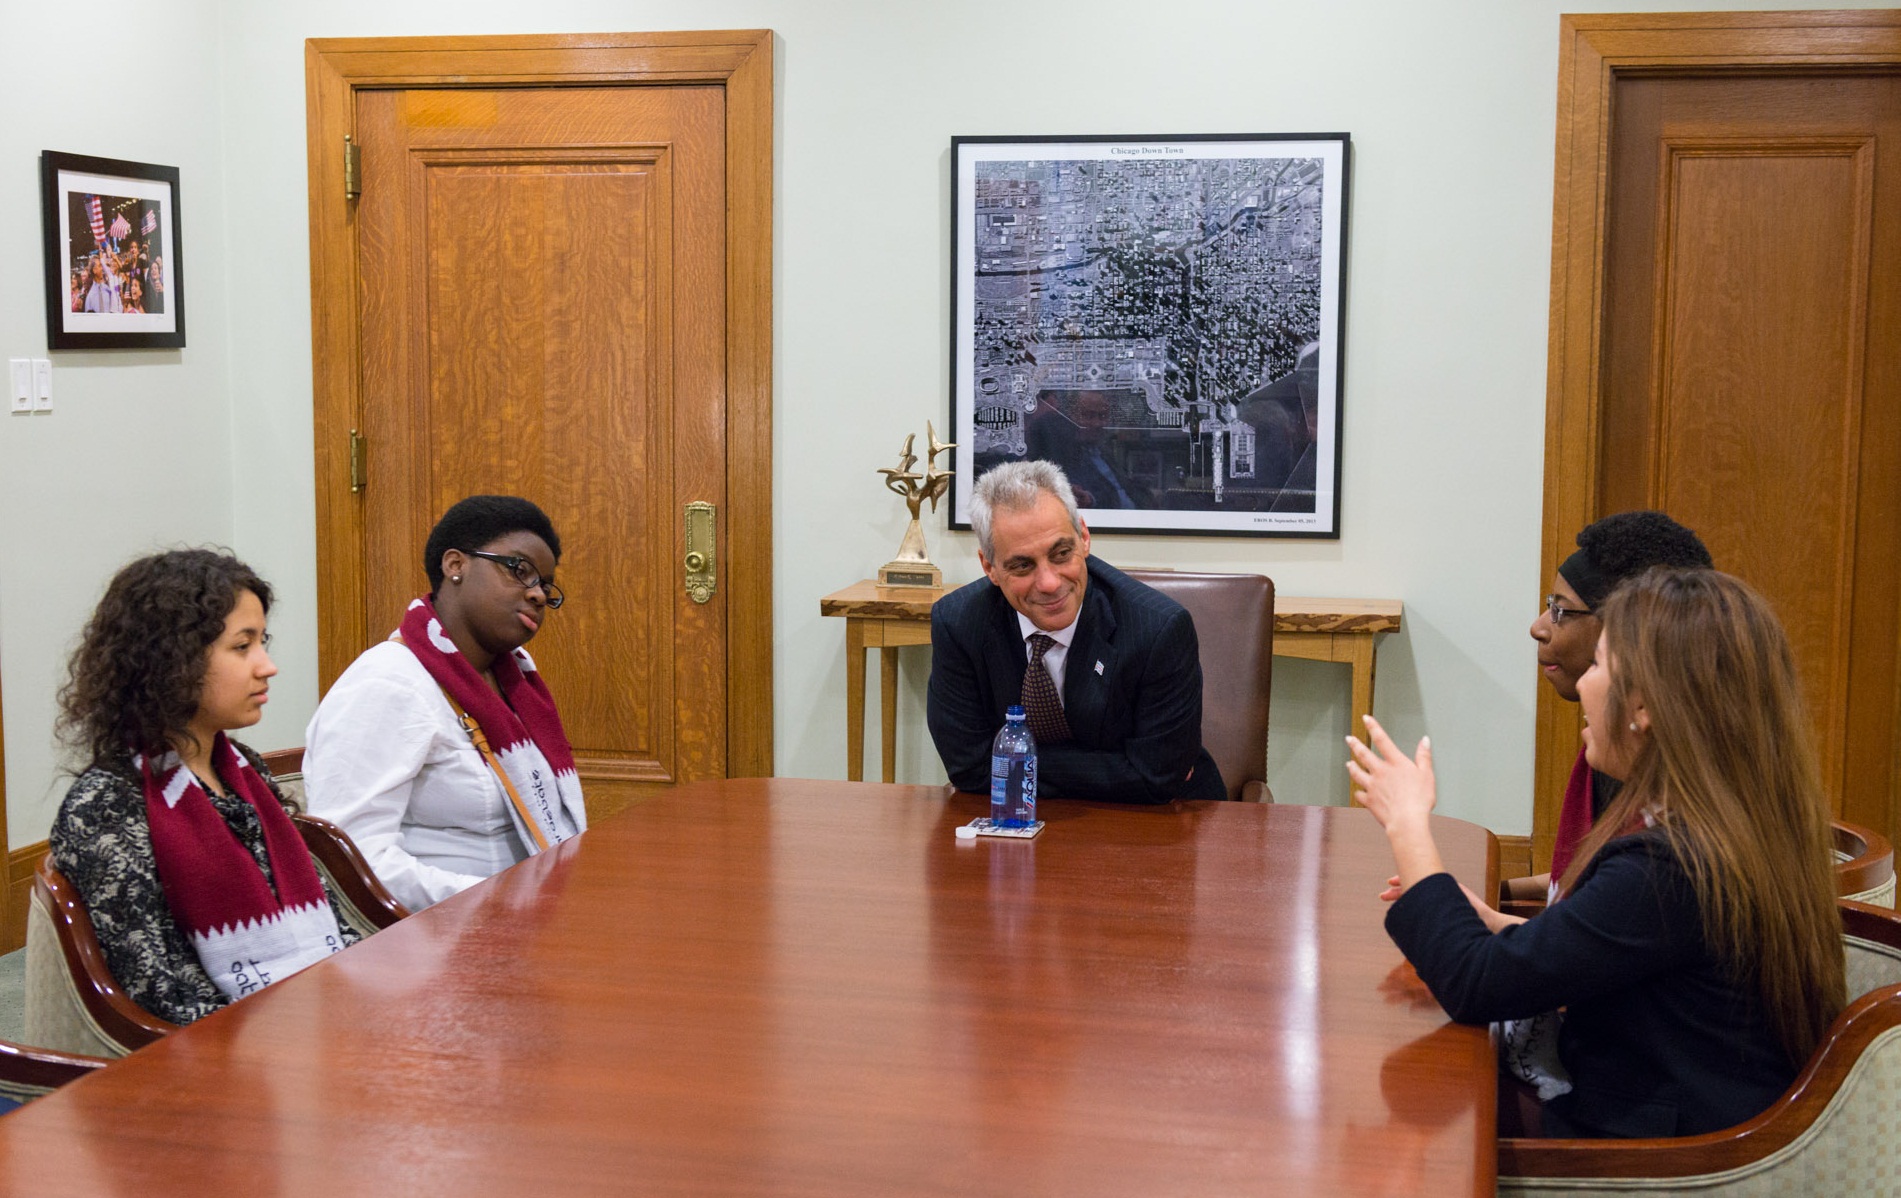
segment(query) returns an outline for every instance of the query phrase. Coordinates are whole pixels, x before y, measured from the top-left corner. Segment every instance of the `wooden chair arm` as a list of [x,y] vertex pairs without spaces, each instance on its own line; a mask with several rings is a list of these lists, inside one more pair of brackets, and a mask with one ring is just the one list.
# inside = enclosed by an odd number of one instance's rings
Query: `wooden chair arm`
[[341,828],[324,818],[297,812],[291,817],[311,854],[322,865],[344,897],[367,919],[379,929],[388,927],[409,915],[408,909],[392,896],[376,876],[355,844]]
[[105,1058],[30,1047],[0,1040],[0,1078],[10,1084],[38,1089],[55,1088],[106,1065],[110,1062]]
[[71,883],[53,866],[50,853],[41,860],[35,875],[36,898],[44,903],[59,933],[58,938],[70,976],[80,1001],[101,1032],[130,1051],[151,1043],[179,1027],[145,1010],[127,995],[113,978],[89,914]]
[[1885,907],[1846,899],[1837,899],[1837,906],[1840,911],[1845,934],[1901,950],[1901,922],[1896,912]]
[[1675,1178],[1722,1172],[1758,1161],[1792,1143],[1814,1123],[1865,1050],[1882,1032],[1901,1024],[1901,983],[1873,990],[1853,1002],[1833,1024],[1807,1066],[1780,1099],[1760,1115],[1733,1128],[1694,1137],[1619,1140],[1501,1138],[1498,1142],[1497,1173],[1502,1178]]
[[1839,852],[1847,854],[1849,859],[1838,864],[1836,869],[1840,894],[1855,894],[1877,889],[1895,877],[1893,844],[1877,831],[1837,821],[1831,825],[1834,848]]
[[305,749],[302,747],[287,748],[259,754],[266,767],[274,777],[301,774]]

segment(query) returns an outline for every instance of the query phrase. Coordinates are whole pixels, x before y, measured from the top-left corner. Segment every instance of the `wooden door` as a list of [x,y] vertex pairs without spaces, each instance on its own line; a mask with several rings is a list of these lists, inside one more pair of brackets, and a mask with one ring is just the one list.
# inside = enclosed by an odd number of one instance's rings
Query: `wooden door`
[[[1894,835],[1900,722],[1896,628],[1901,606],[1901,77],[1890,64],[1803,61],[1801,71],[1752,56],[1790,49],[1791,26],[1835,37],[1838,56],[1879,43],[1896,54],[1896,14],[1738,14],[1745,29],[1720,28],[1724,13],[1684,17],[1688,29],[1608,32],[1596,22],[1632,21],[1650,27],[1667,18],[1568,18],[1573,36],[1599,35],[1597,64],[1571,59],[1571,86],[1590,68],[1609,95],[1598,249],[1594,383],[1566,377],[1557,341],[1579,323],[1566,316],[1563,171],[1560,180],[1559,276],[1554,278],[1553,423],[1563,425],[1571,387],[1590,393],[1584,436],[1564,437],[1547,463],[1546,578],[1578,527],[1601,514],[1643,507],[1659,507],[1700,532],[1720,567],[1750,581],[1773,601],[1791,636],[1816,728],[1825,782],[1840,817]],[[1554,709],[1541,721],[1539,833],[1548,833],[1575,744],[1575,715]],[[1701,48],[1692,68],[1656,69],[1664,33],[1674,32],[1680,54]],[[1645,37],[1644,72],[1619,73],[1615,59],[1640,47],[1616,39]],[[1560,131],[1561,161],[1584,134],[1575,124]],[[1553,518],[1566,498],[1585,509]],[[1711,56],[1742,68],[1713,73]]]
[[[565,543],[558,576],[568,599],[530,646],[559,702],[594,815],[604,814],[663,785],[770,769],[770,739],[759,745],[756,706],[770,710],[770,674],[745,676],[769,638],[770,607],[732,602],[736,575],[755,589],[768,564],[739,556],[729,530],[766,517],[758,477],[732,478],[736,461],[756,470],[753,451],[736,449],[728,428],[771,439],[734,418],[730,287],[729,95],[723,82],[639,87],[612,82],[594,86],[361,87],[354,92],[353,138],[362,160],[351,226],[358,274],[351,301],[359,390],[353,424],[366,446],[358,490],[348,499],[359,524],[354,586],[326,585],[325,684],[366,644],[388,635],[409,600],[426,589],[422,549],[431,524],[454,501],[471,493],[520,493],[546,509]],[[684,586],[684,508],[697,501],[717,507],[716,587],[709,601],[695,601]],[[328,446],[319,442],[320,493],[344,480],[321,475]],[[736,548],[770,553],[754,533]],[[327,638],[345,627],[355,634],[343,647]]]

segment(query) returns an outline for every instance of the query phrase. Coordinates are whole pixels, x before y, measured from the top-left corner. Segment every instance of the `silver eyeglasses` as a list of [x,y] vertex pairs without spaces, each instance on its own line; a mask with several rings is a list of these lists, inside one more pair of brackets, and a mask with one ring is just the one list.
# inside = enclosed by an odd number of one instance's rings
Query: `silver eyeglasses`
[[1545,596],[1545,608],[1553,625],[1561,624],[1568,618],[1593,614],[1590,609],[1564,607],[1562,597],[1554,593]]

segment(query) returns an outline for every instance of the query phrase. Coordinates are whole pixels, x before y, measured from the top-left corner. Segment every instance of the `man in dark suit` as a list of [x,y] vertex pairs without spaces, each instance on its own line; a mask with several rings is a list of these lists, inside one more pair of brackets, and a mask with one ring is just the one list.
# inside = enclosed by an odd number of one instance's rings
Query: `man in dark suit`
[[1031,460],[998,466],[979,479],[972,499],[972,519],[986,576],[937,602],[932,611],[933,666],[928,695],[928,724],[951,781],[961,791],[985,792],[989,789],[991,743],[1010,705],[1024,704],[1038,740],[1038,790],[1048,796],[1147,803],[1227,797],[1219,771],[1201,743],[1202,680],[1196,634],[1190,615],[1172,600],[1089,555],[1089,535],[1064,472],[1049,462]]

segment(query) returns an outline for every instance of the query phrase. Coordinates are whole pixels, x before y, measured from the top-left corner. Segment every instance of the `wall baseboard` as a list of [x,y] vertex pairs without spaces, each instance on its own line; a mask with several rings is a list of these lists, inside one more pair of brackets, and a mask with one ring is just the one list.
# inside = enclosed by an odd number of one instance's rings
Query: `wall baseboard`
[[26,921],[33,877],[41,858],[49,851],[49,842],[42,841],[10,851],[7,856],[5,922],[0,928],[0,953],[15,951],[24,946]]

